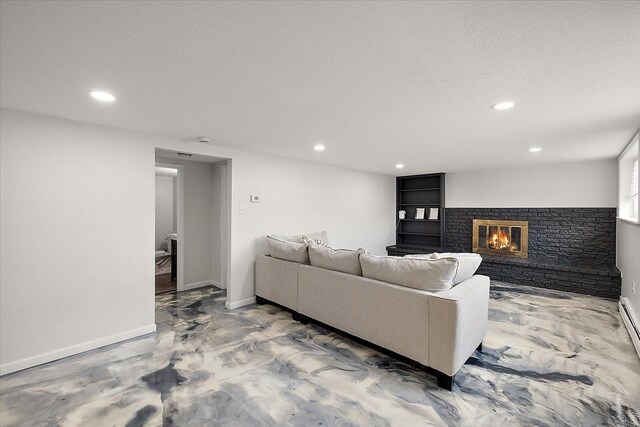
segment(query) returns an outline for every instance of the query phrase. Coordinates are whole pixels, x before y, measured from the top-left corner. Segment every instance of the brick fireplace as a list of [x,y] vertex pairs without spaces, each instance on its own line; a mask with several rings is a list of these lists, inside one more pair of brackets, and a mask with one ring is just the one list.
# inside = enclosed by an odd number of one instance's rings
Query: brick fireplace
[[[620,273],[615,266],[616,250],[616,208],[446,208],[445,223],[446,235],[445,249],[450,252],[479,252],[484,257],[478,273],[488,275],[493,279],[512,283],[580,293],[619,299],[621,284]],[[514,236],[520,239],[520,250],[513,244]],[[526,230],[526,248],[522,244]],[[514,227],[523,227],[514,233]]]

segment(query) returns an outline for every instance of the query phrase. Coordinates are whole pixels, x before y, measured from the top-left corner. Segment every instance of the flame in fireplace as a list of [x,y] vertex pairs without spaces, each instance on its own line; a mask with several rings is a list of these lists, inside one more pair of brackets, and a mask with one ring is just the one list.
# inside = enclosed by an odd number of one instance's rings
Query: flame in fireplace
[[500,233],[500,242],[499,247],[500,249],[505,248],[510,248],[509,229],[507,228],[502,228],[501,226]]
[[509,229],[501,227],[499,233],[493,233],[489,240],[489,247],[499,249],[510,248],[510,242]]

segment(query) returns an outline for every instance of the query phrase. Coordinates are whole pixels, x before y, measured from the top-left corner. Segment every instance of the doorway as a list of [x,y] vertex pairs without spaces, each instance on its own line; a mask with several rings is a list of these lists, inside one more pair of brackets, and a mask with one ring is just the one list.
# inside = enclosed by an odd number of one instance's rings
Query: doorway
[[[156,275],[156,294],[170,292],[178,293],[208,286],[226,289],[228,281],[228,264],[230,256],[230,196],[231,192],[230,159],[160,149],[156,149],[156,171],[163,170],[170,178],[156,178],[156,250],[160,257],[164,257],[164,270],[160,270],[163,275]],[[169,187],[173,190],[170,204],[165,201],[169,198]],[[158,193],[164,184],[164,199]],[[158,197],[166,203],[161,206]],[[164,209],[164,213],[160,213],[158,209]]]
[[176,165],[156,163],[155,174],[155,295],[177,291],[177,262],[178,250],[177,246],[178,196],[178,182],[180,171]]

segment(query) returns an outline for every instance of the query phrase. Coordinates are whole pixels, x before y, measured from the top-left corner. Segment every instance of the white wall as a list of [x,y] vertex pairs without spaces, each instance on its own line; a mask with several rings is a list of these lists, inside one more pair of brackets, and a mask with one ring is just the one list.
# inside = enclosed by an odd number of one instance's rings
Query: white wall
[[223,162],[218,162],[213,164],[213,206],[212,249],[213,255],[212,274],[212,278],[215,285],[222,288],[227,288],[226,272],[227,270],[227,263],[229,262],[226,245],[226,241],[228,234],[225,226],[228,220],[228,214],[224,209],[232,202],[228,193],[226,178],[229,165],[227,161]]
[[572,163],[560,163],[493,171],[483,171],[448,173],[446,177],[446,208],[463,207],[509,208],[526,207],[617,207],[617,164],[615,159]]
[[185,186],[184,202],[185,228],[184,264],[185,268],[184,282],[186,286],[204,282],[212,281],[212,269],[213,257],[212,240],[213,218],[213,166],[207,163],[189,162],[184,162]]
[[[640,320],[640,224],[633,224],[622,220],[618,220],[617,239],[617,265],[622,274],[622,296],[626,298],[630,307],[634,314],[636,319]],[[632,281],[635,281],[636,285],[635,294],[632,290]]]
[[170,233],[176,230],[174,223],[174,189],[176,180],[174,177],[157,175],[155,186],[155,250],[168,250],[166,236]]
[[[228,303],[233,306],[251,301],[254,296],[254,258],[265,250],[263,235],[270,233],[298,233],[326,229],[335,246],[362,247],[375,253],[384,253],[384,246],[394,242],[395,181],[393,177],[256,154],[212,145],[195,144],[179,140],[6,110],[0,112],[0,229],[0,372],[5,373],[154,330],[154,225],[155,147],[233,159],[230,164],[232,186],[231,203],[227,212],[231,222],[231,256],[229,261]],[[249,204],[250,194],[259,194],[263,201],[258,204]],[[239,214],[240,203],[246,204],[247,214]],[[106,255],[113,257],[106,264],[118,267],[105,269]]]
[[[635,209],[630,199],[631,181],[633,163],[638,157],[638,135],[637,133],[622,153],[618,162],[619,183],[618,193],[619,197],[617,239],[617,266],[622,274],[622,296],[636,326],[640,325],[640,287],[640,225],[634,215]],[[637,340],[633,341],[640,355],[640,349],[637,345]],[[635,335],[630,331],[632,337]]]
[[153,149],[144,144],[135,144],[127,132],[2,110],[0,116],[0,372],[5,373],[154,330],[154,194],[155,178]]
[[[267,253],[265,235],[270,233],[287,234],[307,233],[326,230],[332,247],[361,248],[376,254],[386,254],[385,246],[395,243],[395,178],[318,164],[296,161],[256,154],[247,155],[233,159],[232,170],[233,181],[232,210],[232,273],[233,287],[229,289],[230,300],[234,302],[249,299],[254,296],[254,263],[238,263],[234,260],[253,260],[256,253]],[[260,196],[261,203],[248,203],[251,194]],[[245,204],[247,214],[239,214],[240,204]]]

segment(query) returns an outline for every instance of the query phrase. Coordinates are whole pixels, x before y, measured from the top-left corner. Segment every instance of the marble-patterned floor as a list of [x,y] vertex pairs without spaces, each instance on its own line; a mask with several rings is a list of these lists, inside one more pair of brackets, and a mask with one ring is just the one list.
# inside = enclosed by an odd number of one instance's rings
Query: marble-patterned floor
[[615,302],[599,298],[493,282],[491,294],[489,326],[483,352],[477,352],[457,375],[453,393],[438,388],[431,376],[322,328],[293,322],[291,315],[270,305],[250,306],[230,312],[224,308],[225,292],[211,287],[182,293],[157,295],[157,333],[74,356],[0,378],[0,425],[5,426],[44,426],[273,425],[342,425],[553,426],[640,426],[640,362],[622,323]]

